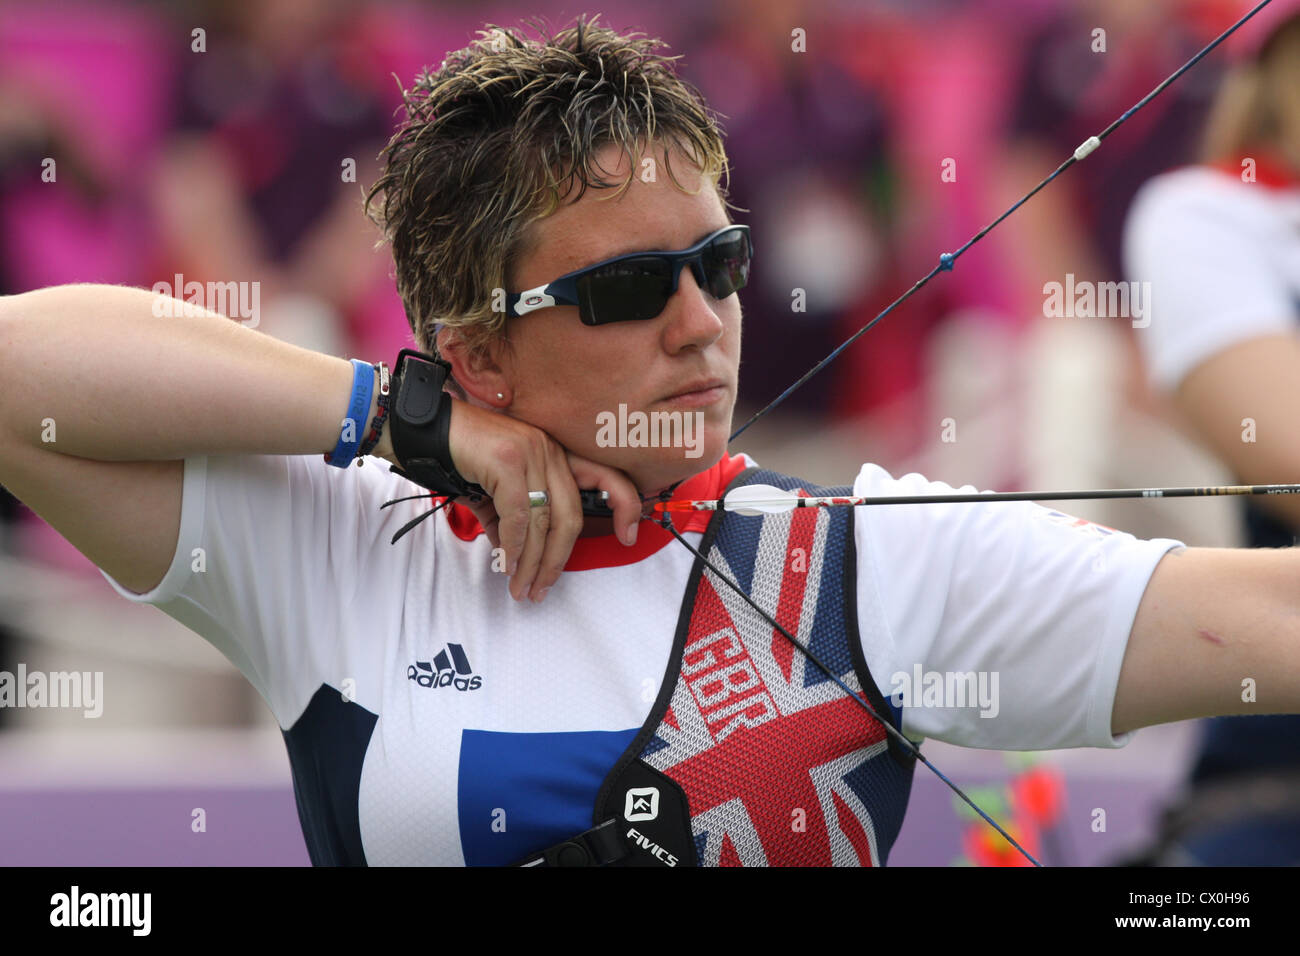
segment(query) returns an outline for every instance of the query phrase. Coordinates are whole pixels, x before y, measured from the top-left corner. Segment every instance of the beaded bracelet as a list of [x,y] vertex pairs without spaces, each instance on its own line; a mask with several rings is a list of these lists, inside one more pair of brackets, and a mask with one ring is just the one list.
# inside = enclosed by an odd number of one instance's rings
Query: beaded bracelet
[[378,444],[389,409],[391,376],[387,364],[383,362],[379,362],[374,366],[379,375],[379,392],[377,400],[377,412],[371,423],[370,431],[361,445],[357,453],[357,463],[359,467],[363,464],[363,457],[369,455]]

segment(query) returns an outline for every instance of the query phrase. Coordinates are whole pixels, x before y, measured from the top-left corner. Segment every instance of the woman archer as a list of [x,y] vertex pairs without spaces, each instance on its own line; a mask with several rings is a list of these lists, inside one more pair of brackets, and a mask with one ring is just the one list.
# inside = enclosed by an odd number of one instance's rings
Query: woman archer
[[[1119,747],[1141,726],[1208,715],[1300,710],[1300,556],[1291,551],[1204,550],[1100,528],[1033,504],[986,503],[803,510],[759,517],[723,512],[674,515],[672,532],[642,517],[643,498],[713,499],[743,483],[818,490],[727,453],[740,356],[740,297],[754,247],[725,210],[726,155],[715,119],[650,40],[583,23],[538,40],[496,29],[416,81],[369,206],[392,245],[398,284],[419,350],[390,367],[321,355],[274,340],[215,314],[158,318],[149,291],[99,286],[54,287],[0,300],[2,483],[96,563],[123,597],[156,606],[218,647],[262,694],[284,732],[305,839],[314,864],[884,864],[902,821],[915,759],[894,733],[989,748]],[[679,447],[605,447],[597,423],[620,407],[700,421],[700,456]],[[853,493],[884,497],[950,490],[913,474],[897,480],[870,463],[853,480]],[[403,474],[457,500],[411,534],[392,538],[429,506],[406,499],[419,490]],[[613,518],[583,514],[579,489],[607,491]],[[401,469],[346,467],[370,455]],[[675,536],[707,556],[710,571]]]

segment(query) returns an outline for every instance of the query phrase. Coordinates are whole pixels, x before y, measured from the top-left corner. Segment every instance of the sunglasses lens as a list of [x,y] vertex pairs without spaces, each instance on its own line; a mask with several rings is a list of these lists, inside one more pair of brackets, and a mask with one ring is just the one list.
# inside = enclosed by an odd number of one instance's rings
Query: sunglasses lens
[[[577,284],[581,321],[589,326],[621,321],[653,319],[662,313],[672,295],[673,266],[661,255],[623,260],[597,269],[579,278]],[[723,299],[746,287],[752,250],[746,231],[734,228],[722,234],[702,250],[700,259],[709,293],[715,298]]]
[[580,314],[584,324],[596,325],[629,320],[649,320],[661,314],[671,295],[671,267],[661,258],[648,257],[621,261],[583,277],[577,282]]
[[743,288],[747,282],[750,265],[751,251],[747,235],[743,231],[735,230],[718,237],[703,251],[703,264],[711,295],[718,299],[723,299]]

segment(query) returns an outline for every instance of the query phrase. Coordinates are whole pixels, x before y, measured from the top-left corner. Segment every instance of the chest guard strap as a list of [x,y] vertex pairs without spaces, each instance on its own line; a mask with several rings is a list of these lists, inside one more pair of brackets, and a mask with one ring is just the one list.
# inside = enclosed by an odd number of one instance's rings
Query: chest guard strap
[[[668,670],[648,720],[601,786],[592,820],[597,824],[614,820],[630,852],[611,865],[882,865],[899,830],[910,789],[914,759],[891,743],[881,725],[809,659],[697,560],[688,583]],[[705,556],[805,645],[882,716],[898,725],[899,713],[880,693],[865,664],[858,633],[856,553],[852,509],[802,509],[761,517],[718,511],[699,545]],[[731,485],[765,484],[815,495],[848,494],[847,488],[820,488],[786,475],[750,468]]]

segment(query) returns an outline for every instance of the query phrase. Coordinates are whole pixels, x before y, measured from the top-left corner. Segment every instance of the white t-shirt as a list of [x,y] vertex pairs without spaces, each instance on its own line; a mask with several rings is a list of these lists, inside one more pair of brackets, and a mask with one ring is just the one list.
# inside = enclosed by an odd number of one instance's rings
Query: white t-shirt
[[1294,333],[1300,313],[1300,185],[1277,174],[1266,175],[1262,164],[1257,182],[1243,183],[1240,174],[1209,167],[1185,168],[1156,177],[1138,192],[1125,227],[1125,265],[1130,281],[1150,282],[1150,325],[1134,331],[1156,386],[1172,391],[1197,365],[1229,346],[1262,336]]
[[[109,580],[122,597],[156,606],[219,648],[258,689],[285,733],[292,757],[305,738],[330,744],[295,754],[295,790],[314,861],[331,862],[317,840],[323,826],[372,864],[508,863],[588,828],[599,785],[649,714],[665,673],[693,556],[661,529],[644,522],[634,549],[607,537],[579,539],[567,568],[542,605],[512,601],[489,542],[466,509],[433,516],[392,546],[394,531],[431,505],[426,499],[378,509],[384,501],[423,492],[373,459],[362,468],[334,469],[317,456],[194,457],[185,462],[182,516],[174,562],[156,589],[138,595]],[[1175,540],[1144,541],[1031,504],[863,506],[856,511],[859,628],[866,662],[882,694],[903,701],[904,732],[972,746],[1027,750],[1124,744],[1109,733],[1113,699],[1131,625],[1153,569]],[[922,693],[927,673],[996,673],[996,706],[949,706]],[[877,496],[945,492],[950,487],[912,474],[898,480],[867,464],[854,482],[854,493]],[[679,496],[714,497],[750,459],[729,458],[681,486]],[[903,698],[898,674],[915,679],[916,698]],[[700,530],[683,534],[698,546]]]

